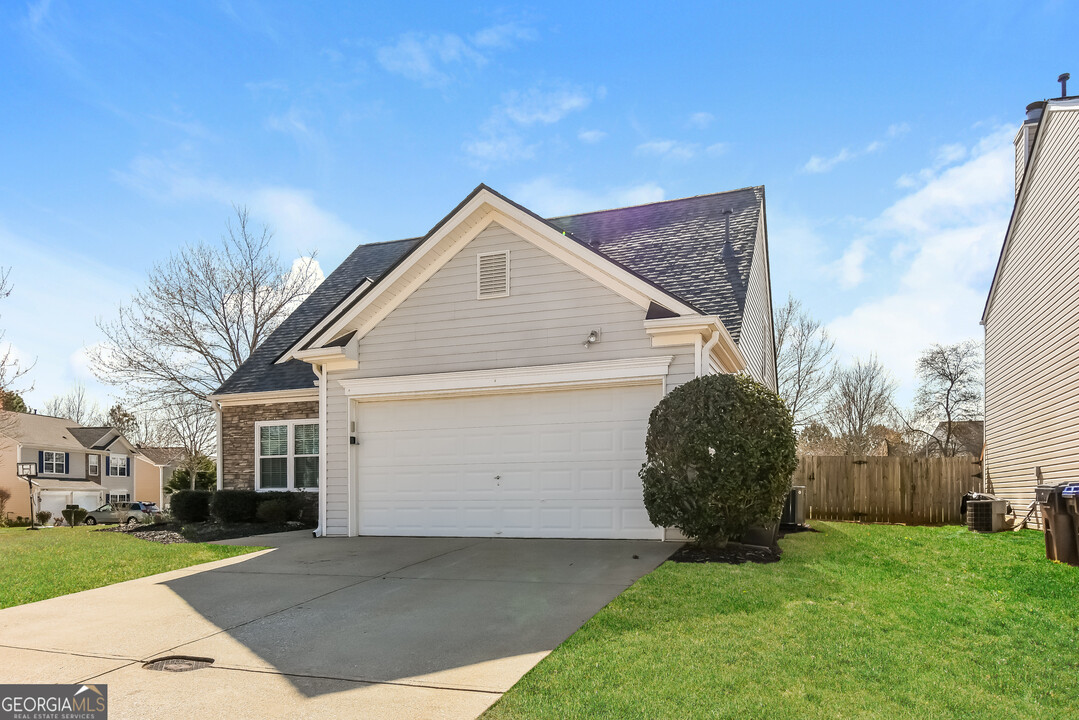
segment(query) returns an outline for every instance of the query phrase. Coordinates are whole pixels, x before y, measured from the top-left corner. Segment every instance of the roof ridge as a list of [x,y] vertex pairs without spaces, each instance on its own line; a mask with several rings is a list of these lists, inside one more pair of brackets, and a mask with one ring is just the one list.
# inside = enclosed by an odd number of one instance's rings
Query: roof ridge
[[657,205],[696,199],[712,197],[750,190],[754,190],[765,187],[762,185],[754,185],[723,191],[695,195],[656,201],[583,212],[579,213],[572,213],[547,217],[546,220],[555,220],[570,217],[579,217],[583,215],[588,215]]

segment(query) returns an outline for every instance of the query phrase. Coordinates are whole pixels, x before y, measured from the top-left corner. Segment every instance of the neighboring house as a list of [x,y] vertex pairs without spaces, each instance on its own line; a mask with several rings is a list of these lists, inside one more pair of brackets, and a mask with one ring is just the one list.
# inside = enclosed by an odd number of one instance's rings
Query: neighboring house
[[134,500],[142,502],[153,502],[162,508],[166,507],[170,497],[165,491],[165,485],[186,455],[183,447],[152,447],[138,446],[135,461],[135,491]]
[[1079,261],[1079,97],[1064,97],[1027,106],[1027,117],[1015,139],[1016,200],[982,319],[985,330],[985,466],[992,491],[1010,500],[1018,511],[1034,500],[1039,475],[1051,484],[1079,478]]
[[984,421],[956,421],[951,423],[951,436],[949,440],[948,422],[940,422],[932,434],[932,438],[927,445],[928,454],[939,456],[947,444],[951,452],[946,454],[957,456],[972,456],[976,458],[981,458],[984,442]]
[[134,476],[136,449],[122,434],[118,429],[107,427],[76,427],[68,428],[89,452],[87,456],[87,477],[100,482],[106,489],[108,502],[130,501],[137,500],[134,496],[135,482]]
[[100,453],[92,452],[80,440],[76,433],[80,428],[67,419],[34,414],[0,411],[0,486],[13,494],[5,509],[10,517],[30,515],[30,488],[24,479],[16,475],[16,463],[38,462],[38,475],[33,485],[34,510],[49,510],[57,517],[67,504],[75,504],[93,510],[105,502],[107,495],[106,489],[100,482]]
[[663,539],[664,531],[648,522],[639,477],[649,413],[666,392],[704,374],[745,372],[774,390],[776,378],[764,194],[762,186],[626,208],[544,219],[481,184],[422,238],[360,245],[212,396],[219,419],[219,487],[318,492],[322,534],[638,538]]

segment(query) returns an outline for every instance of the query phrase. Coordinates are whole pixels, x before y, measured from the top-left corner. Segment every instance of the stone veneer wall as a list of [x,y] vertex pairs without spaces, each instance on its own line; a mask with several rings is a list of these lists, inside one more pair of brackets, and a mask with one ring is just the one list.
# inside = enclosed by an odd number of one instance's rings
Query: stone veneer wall
[[255,489],[255,423],[263,421],[302,419],[317,419],[319,415],[318,401],[289,402],[222,407],[222,484],[224,489]]

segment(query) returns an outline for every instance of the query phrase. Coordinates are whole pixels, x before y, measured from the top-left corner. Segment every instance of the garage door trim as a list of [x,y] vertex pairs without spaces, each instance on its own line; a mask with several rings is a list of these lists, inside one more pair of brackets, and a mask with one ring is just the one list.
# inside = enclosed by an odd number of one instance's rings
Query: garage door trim
[[370,401],[485,394],[517,393],[550,390],[644,384],[659,381],[663,383],[663,395],[666,391],[665,382],[673,356],[660,356],[616,360],[429,374],[339,380],[349,398],[362,401]]

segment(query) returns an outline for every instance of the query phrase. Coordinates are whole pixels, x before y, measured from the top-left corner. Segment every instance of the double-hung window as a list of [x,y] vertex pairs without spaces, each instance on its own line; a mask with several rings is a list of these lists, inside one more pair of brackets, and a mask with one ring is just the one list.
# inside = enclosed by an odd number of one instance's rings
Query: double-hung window
[[50,474],[66,474],[66,453],[62,452],[44,451],[42,454],[42,468],[40,472]]
[[314,490],[318,488],[319,476],[319,426],[317,421],[305,420],[271,421],[256,423],[256,488],[262,490]]
[[128,460],[127,456],[121,455],[110,455],[107,476],[127,476],[128,464]]
[[93,476],[99,476],[99,455],[91,454],[88,457],[88,475]]

